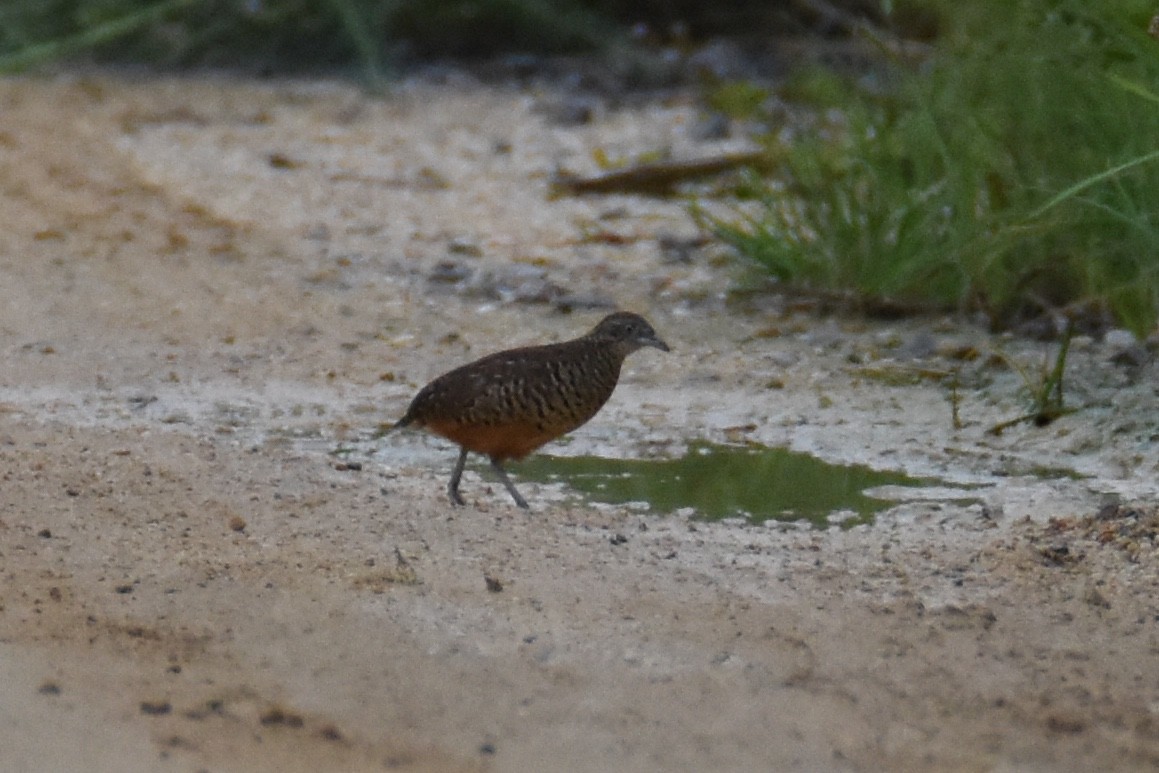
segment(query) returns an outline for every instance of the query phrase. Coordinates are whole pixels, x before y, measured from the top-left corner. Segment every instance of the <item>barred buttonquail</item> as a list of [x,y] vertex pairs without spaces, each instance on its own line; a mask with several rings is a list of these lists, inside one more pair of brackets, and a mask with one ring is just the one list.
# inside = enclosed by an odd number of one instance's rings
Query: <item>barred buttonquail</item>
[[561,343],[512,349],[492,354],[442,375],[421,389],[396,427],[417,426],[456,442],[462,448],[447,489],[453,504],[465,504],[457,491],[468,451],[489,456],[491,465],[519,507],[529,507],[509,478],[502,464],[507,459],[520,459],[546,443],[583,425],[597,413],[614,391],[625,356],[647,345],[669,352],[669,348],[643,317],[629,312],[616,312],[606,317],[586,335]]

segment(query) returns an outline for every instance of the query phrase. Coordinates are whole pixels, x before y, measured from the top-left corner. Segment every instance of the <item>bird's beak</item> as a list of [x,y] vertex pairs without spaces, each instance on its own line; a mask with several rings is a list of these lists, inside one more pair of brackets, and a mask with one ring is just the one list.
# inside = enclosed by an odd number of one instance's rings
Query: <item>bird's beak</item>
[[669,352],[670,348],[664,341],[654,334],[653,335],[641,337],[637,342],[642,346],[650,346],[665,352]]

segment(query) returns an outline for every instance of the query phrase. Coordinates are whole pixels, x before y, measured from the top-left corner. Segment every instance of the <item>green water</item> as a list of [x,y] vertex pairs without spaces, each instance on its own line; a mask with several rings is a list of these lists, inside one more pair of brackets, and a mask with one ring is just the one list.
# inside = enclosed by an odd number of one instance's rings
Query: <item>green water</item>
[[863,467],[828,464],[810,455],[774,448],[717,445],[695,442],[681,459],[623,460],[594,457],[557,457],[538,455],[510,467],[518,478],[542,482],[562,482],[592,500],[611,503],[648,502],[653,512],[665,513],[689,506],[701,517],[710,520],[740,516],[758,523],[769,519],[791,521],[804,519],[823,526],[834,511],[853,511],[857,516],[844,522],[846,526],[870,521],[875,513],[894,504],[867,496],[864,490],[883,485],[920,486],[935,483]]

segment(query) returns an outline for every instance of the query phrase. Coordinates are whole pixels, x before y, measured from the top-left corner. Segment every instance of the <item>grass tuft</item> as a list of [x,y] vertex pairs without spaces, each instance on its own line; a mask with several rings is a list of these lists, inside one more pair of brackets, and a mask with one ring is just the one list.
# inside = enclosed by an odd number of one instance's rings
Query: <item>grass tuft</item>
[[1066,326],[1052,367],[1045,359],[1039,373],[1034,375],[1017,363],[1014,359],[1001,354],[999,355],[1022,379],[1031,407],[1029,412],[1016,418],[998,423],[987,430],[988,434],[1000,435],[1007,429],[1020,423],[1029,422],[1038,427],[1047,426],[1060,417],[1075,412],[1077,409],[1065,405],[1063,387],[1066,361],[1075,327],[1073,320]]
[[1159,45],[1145,34],[1152,4],[1131,0],[1051,0],[955,2],[935,0],[942,31],[928,60],[916,69],[899,63],[872,92],[827,73],[808,75],[785,87],[782,97],[814,106],[823,117],[808,134],[785,142],[769,139],[770,155],[780,161],[779,181],[749,178],[738,192],[750,200],[737,206],[734,216],[708,220],[717,235],[790,287],[851,291],[863,297],[985,312],[996,327],[1006,327],[1042,310],[1077,307],[1109,312],[1122,324],[1142,336],[1154,328],[1159,310]]

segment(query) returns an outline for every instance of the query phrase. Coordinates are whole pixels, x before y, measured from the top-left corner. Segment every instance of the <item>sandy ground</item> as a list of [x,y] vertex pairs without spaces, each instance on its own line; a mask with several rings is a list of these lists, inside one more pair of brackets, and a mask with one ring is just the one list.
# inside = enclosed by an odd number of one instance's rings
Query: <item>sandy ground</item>
[[[548,200],[548,179],[557,167],[593,172],[593,151],[628,159],[659,148],[690,156],[735,148],[691,139],[695,110],[679,98],[622,109],[598,106],[593,123],[567,126],[553,117],[550,89],[485,87],[462,75],[408,83],[380,100],[333,82],[272,83],[82,75],[0,81],[0,346],[0,767],[6,771],[633,770],[892,770],[969,771],[1138,770],[1159,768],[1159,569],[1153,513],[1159,467],[1155,367],[1102,341],[1076,341],[1067,398],[1084,409],[1041,430],[1024,425],[992,438],[985,428],[1024,409],[1019,379],[994,352],[1034,367],[1051,348],[937,320],[887,324],[814,317],[773,298],[734,308],[721,299],[738,277],[697,235],[680,203],[616,196]],[[598,320],[606,303],[645,313],[675,350],[635,354],[605,412],[551,452],[647,457],[680,453],[689,439],[752,440],[948,481],[854,530],[720,523],[577,502],[557,486],[520,485],[534,510],[519,512],[491,478],[468,471],[465,508],[451,508],[443,492],[455,449],[417,433],[373,437],[431,375],[502,346],[570,338]],[[929,374],[960,370],[955,429],[948,386]]]

